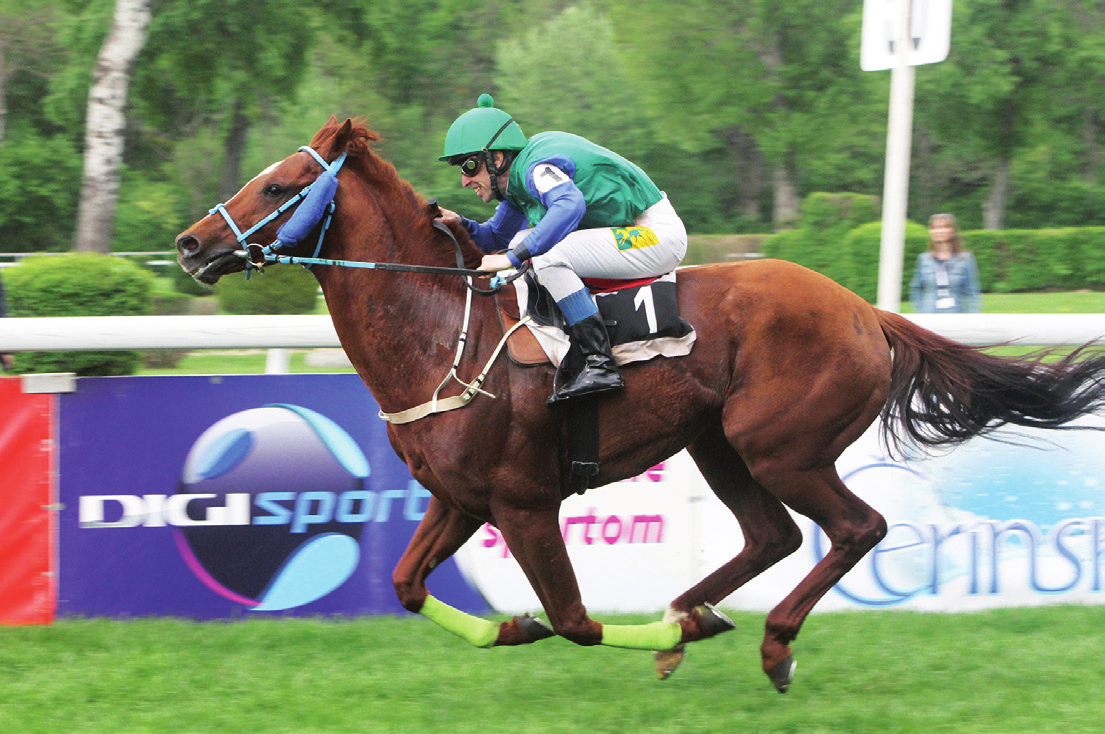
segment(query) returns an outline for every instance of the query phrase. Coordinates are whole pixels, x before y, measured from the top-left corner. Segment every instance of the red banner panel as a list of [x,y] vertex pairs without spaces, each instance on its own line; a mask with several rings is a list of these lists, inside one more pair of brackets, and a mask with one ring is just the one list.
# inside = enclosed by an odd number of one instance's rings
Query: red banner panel
[[19,377],[0,378],[0,624],[45,624],[53,621],[56,605],[56,571],[51,511],[52,499],[50,481],[54,447],[51,431],[54,396],[47,394],[23,394]]

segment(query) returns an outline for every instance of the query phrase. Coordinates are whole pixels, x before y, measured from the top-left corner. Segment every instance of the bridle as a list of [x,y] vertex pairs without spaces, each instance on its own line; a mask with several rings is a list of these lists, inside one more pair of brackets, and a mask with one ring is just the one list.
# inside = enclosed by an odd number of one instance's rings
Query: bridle
[[[332,163],[327,163],[319,153],[309,146],[302,146],[297,150],[308,153],[324,168],[317,179],[245,231],[241,230],[222,202],[209,210],[209,215],[217,212],[224,218],[242,249],[237,252],[246,262],[246,278],[255,270],[261,272],[267,263],[299,264],[309,268],[315,265],[326,265],[405,272],[462,275],[470,291],[485,295],[493,294],[528,270],[528,261],[514,273],[504,277],[493,275],[488,290],[474,286],[473,278],[486,277],[490,273],[465,268],[460,244],[447,226],[439,220],[433,219],[434,228],[448,235],[455,247],[457,262],[456,268],[318,258],[336,206],[333,200],[338,186],[337,176],[348,155],[345,151]],[[249,237],[297,204],[300,208],[278,229],[275,242],[265,246],[247,242]],[[276,254],[278,249],[295,245],[321,223],[321,228],[312,257],[302,257]]]
[[[302,146],[297,150],[308,153],[322,166],[323,171],[314,181],[248,229],[243,232],[225,207],[223,202],[210,209],[209,214],[220,213],[235,236],[236,241],[243,247],[243,255],[247,262],[246,268],[247,280],[253,269],[261,270],[278,249],[296,244],[322,221],[322,226],[313,256],[317,256],[321,249],[331,219],[336,207],[333,200],[338,184],[337,176],[348,155],[344,152],[332,163],[328,163],[310,146]],[[302,203],[289,220],[283,224],[277,232],[277,238],[271,245],[263,246],[247,243],[248,238],[289,209]]]

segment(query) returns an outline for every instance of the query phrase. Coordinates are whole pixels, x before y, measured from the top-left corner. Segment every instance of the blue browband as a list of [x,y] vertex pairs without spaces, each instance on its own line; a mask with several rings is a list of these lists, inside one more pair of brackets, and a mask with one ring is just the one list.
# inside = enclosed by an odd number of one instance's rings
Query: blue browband
[[[209,210],[209,214],[220,213],[234,234],[237,241],[248,252],[246,272],[248,278],[252,269],[259,269],[277,249],[296,244],[323,220],[323,224],[313,256],[317,256],[321,249],[335,207],[333,200],[338,184],[337,176],[348,155],[344,152],[330,165],[310,146],[303,146],[298,149],[309,154],[323,167],[323,171],[315,181],[243,233],[222,203]],[[276,241],[267,246],[251,245],[245,241],[253,234],[296,204],[300,204],[290,219],[279,228]]]

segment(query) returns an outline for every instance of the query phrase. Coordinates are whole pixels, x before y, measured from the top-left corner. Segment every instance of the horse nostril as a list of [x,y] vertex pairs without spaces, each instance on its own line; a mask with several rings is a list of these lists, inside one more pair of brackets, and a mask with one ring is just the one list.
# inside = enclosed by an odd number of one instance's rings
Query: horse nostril
[[200,247],[198,240],[190,235],[182,235],[177,238],[176,245],[179,251],[186,254],[194,253]]

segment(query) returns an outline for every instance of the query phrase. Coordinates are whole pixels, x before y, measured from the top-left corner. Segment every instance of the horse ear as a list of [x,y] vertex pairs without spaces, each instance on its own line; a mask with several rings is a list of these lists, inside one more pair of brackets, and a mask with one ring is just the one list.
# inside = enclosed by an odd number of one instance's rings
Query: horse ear
[[336,116],[332,115],[327,124],[317,132],[310,144],[325,157],[332,157],[341,151],[345,151],[349,143],[353,138],[353,121],[348,118],[340,125]]

